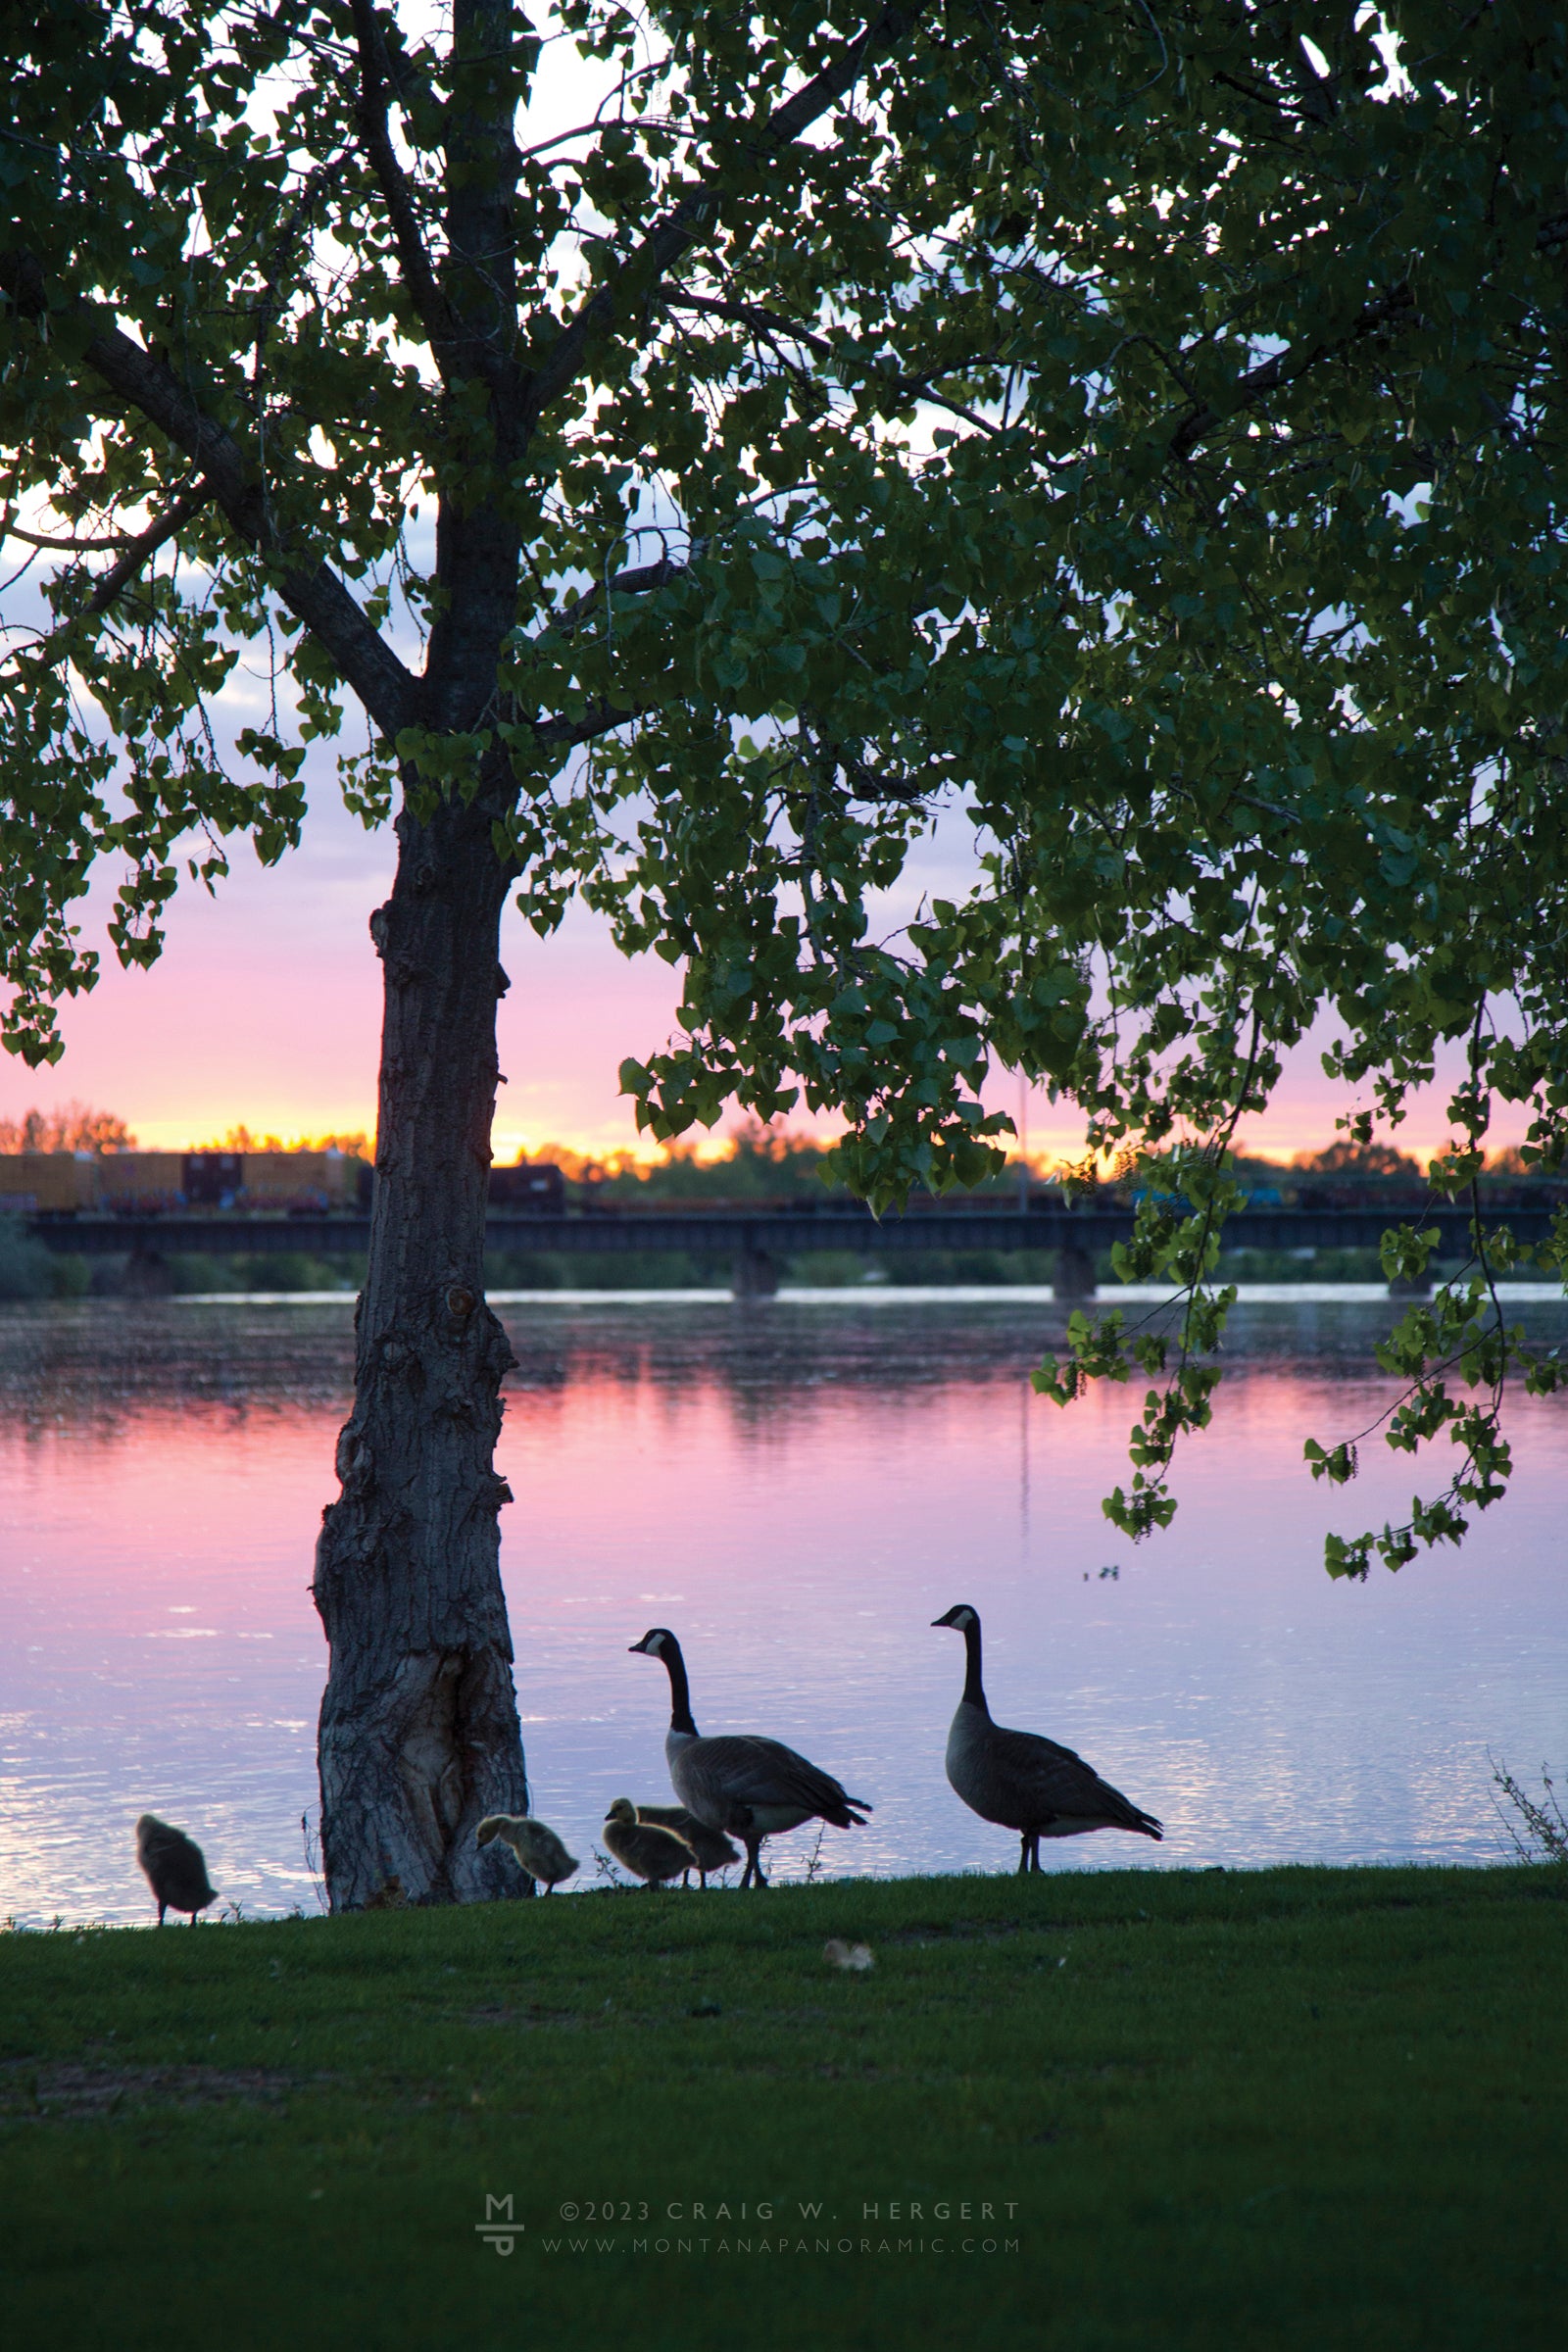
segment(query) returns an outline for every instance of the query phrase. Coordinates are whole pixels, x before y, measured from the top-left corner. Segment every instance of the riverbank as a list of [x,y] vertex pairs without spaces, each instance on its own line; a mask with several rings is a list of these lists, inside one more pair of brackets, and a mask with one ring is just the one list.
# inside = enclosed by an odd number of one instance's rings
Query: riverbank
[[[11,1935],[0,1939],[0,2169],[11,2242],[7,2301],[26,2341],[133,2347],[214,2332],[237,2346],[598,2347],[620,2330],[647,2347],[971,2346],[978,2330],[1063,2352],[1163,2352],[1166,2347],[1531,2348],[1556,2342],[1567,2280],[1558,2193],[1567,2153],[1564,1875],[1523,1868],[1067,1874],[824,1883],[762,1895],[626,1892],[536,1903],[202,1929]],[[831,1966],[828,1939],[866,1943],[868,1971]],[[485,2239],[507,2215],[517,2225],[510,2255]]]

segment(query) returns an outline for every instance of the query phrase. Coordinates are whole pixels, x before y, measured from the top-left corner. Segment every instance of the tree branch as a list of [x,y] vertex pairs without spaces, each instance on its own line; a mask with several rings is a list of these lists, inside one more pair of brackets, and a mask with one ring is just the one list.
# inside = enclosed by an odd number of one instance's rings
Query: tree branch
[[339,577],[325,564],[301,564],[272,520],[264,485],[251,476],[242,453],[229,434],[203,412],[174,374],[115,326],[106,326],[88,343],[84,357],[97,375],[184,450],[206,476],[216,501],[236,532],[260,553],[280,564],[274,582],[283,600],[314,634],[383,734],[390,737],[418,718],[420,683],[378,634]]
[[589,741],[617,727],[629,723],[657,705],[645,703],[623,708],[607,701],[592,707],[579,720],[554,719],[545,721],[533,729],[535,739],[554,748],[569,749]]
[[612,576],[607,582],[595,580],[577,602],[556,615],[546,625],[546,632],[557,630],[569,634],[582,624],[597,608],[602,594],[607,589],[611,595],[645,593],[688,574],[691,566],[662,558],[654,564],[627,569]]
[[1414,295],[1408,283],[1401,283],[1363,308],[1345,334],[1295,346],[1270,358],[1238,379],[1233,397],[1222,412],[1204,404],[1189,414],[1173,433],[1168,444],[1171,456],[1184,461],[1221,423],[1298,378],[1324,359],[1335,356],[1355,341],[1414,308]]
[[[206,484],[207,491],[241,539],[275,565],[274,584],[280,596],[317,639],[384,736],[390,737],[420,718],[424,688],[373,627],[340,578],[325,564],[303,561],[274,525],[264,485],[255,478],[232,435],[206,414],[172,369],[121,330],[106,307],[77,299],[69,308],[91,332],[83,354],[85,364],[106,386],[182,450]],[[0,252],[0,289],[22,315],[41,319],[50,311],[42,270],[31,255]]]
[[34,646],[26,649],[25,661],[51,666],[69,659],[82,621],[104,612],[138,575],[148,561],[183,527],[214,496],[210,486],[202,482],[176,499],[167,511],[127,544],[120,559],[99,578],[81,610],[54,628]]
[[0,539],[13,538],[39,549],[56,552],[101,554],[132,545],[133,534],[112,533],[100,538],[87,538],[49,536],[25,529],[8,519],[0,521]]
[[[781,342],[793,342],[826,363],[839,357],[831,342],[760,306],[697,294],[678,288],[662,297],[668,308],[689,310],[747,326],[777,349]],[[863,380],[878,384],[891,400],[902,402],[913,395],[966,421],[993,437],[1002,429],[992,420],[936,389],[932,375],[918,372],[881,376],[874,370]],[[969,365],[985,364],[979,354]],[[779,353],[781,364],[787,368],[791,364]]]
[[[1362,309],[1347,333],[1335,338],[1299,345],[1272,357],[1239,379],[1234,400],[1222,413],[1205,404],[1188,415],[1173,435],[1169,445],[1172,455],[1184,460],[1219,423],[1303,374],[1322,360],[1341,352],[1356,339],[1414,310],[1414,294],[1408,282],[1401,282]],[[1543,220],[1536,233],[1536,250],[1544,256],[1568,240],[1568,214]]]
[[798,344],[825,361],[835,357],[833,347],[827,340],[758,305],[710,297],[678,289],[664,295],[663,300],[669,307],[687,309],[746,326],[771,342],[788,341]]
[[368,159],[387,207],[404,281],[444,379],[458,339],[458,329],[425,247],[408,178],[397,160],[388,127],[387,93],[391,78],[385,45],[369,0],[351,0],[361,62],[361,89],[357,113]]
[[[579,374],[592,346],[627,314],[648,306],[660,283],[711,224],[718,199],[710,189],[699,189],[684,197],[580,308],[524,385],[524,423],[528,431]],[[892,6],[844,47],[838,59],[772,113],[754,134],[756,145],[765,152],[787,147],[855,86],[872,61],[890,52],[914,27],[919,11]]]

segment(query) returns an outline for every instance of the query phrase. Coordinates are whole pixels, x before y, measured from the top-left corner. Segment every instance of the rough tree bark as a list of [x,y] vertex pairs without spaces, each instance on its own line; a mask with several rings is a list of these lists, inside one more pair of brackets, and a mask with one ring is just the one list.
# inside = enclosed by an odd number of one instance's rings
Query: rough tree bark
[[342,1495],[324,1510],[313,1590],[331,1649],[318,1734],[325,1872],[332,1908],[358,1907],[395,1876],[411,1901],[466,1900],[518,1890],[517,1875],[473,1845],[473,1828],[487,1811],[526,1812],[527,1791],[499,1563],[498,1508],[511,1494],[492,1467],[502,1418],[501,1380],[515,1358],[483,1295],[484,1219],[497,1072],[495,1007],[507,985],[498,960],[499,922],[510,877],[495,855],[487,809],[442,805],[424,824],[404,809],[393,896],[370,919],[386,990],[369,1269],[356,1323],[356,1401],[336,1449]]
[[[356,1404],[337,1446],[342,1495],[324,1511],[313,1588],[331,1649],[319,1730],[323,1863],[333,1909],[359,1906],[395,1875],[410,1901],[466,1900],[519,1890],[515,1870],[472,1839],[486,1811],[526,1812],[527,1790],[499,1562],[498,1507],[511,1495],[492,1466],[511,1347],[483,1298],[484,1225],[497,1071],[495,1007],[506,984],[499,962],[499,924],[511,872],[496,856],[492,824],[516,792],[498,767],[468,805],[456,795],[419,819],[405,800],[393,895],[370,922],[385,980],[375,1190],[367,1284],[356,1324]],[[448,122],[444,268],[437,274],[422,249],[385,123],[388,61],[368,0],[355,0],[367,150],[386,195],[410,293],[424,316],[449,395],[450,471],[437,500],[437,597],[418,713],[429,730],[472,730],[495,696],[498,659],[516,618],[519,527],[486,484],[507,476],[522,445],[512,204],[518,164],[504,57],[504,0],[454,0],[453,46],[467,65]]]

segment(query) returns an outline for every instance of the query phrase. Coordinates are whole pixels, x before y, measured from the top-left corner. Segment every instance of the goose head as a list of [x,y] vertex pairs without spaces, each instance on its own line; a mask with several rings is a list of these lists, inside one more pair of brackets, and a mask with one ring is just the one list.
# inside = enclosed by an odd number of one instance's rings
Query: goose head
[[970,1604],[958,1603],[933,1622],[935,1627],[959,1631],[964,1637],[966,1652],[966,1671],[961,1706],[976,1707],[983,1713],[988,1713],[982,1679],[982,1642],[980,1619],[977,1610]]
[[655,1627],[650,1629],[639,1642],[629,1645],[630,1652],[650,1655],[663,1662],[669,1680],[671,1694],[671,1738],[696,1738],[696,1725],[691,1716],[688,1679],[680,1644],[673,1633],[665,1628]]
[[630,1826],[636,1824],[638,1818],[635,1806],[632,1801],[625,1797],[616,1797],[607,1809],[606,1821],[620,1823]]

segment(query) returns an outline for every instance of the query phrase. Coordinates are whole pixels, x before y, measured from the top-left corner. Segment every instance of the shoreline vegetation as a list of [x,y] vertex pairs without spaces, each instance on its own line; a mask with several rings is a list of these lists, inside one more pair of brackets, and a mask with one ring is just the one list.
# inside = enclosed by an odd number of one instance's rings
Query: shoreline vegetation
[[[275,1251],[226,1256],[172,1253],[162,1261],[155,1286],[128,1270],[127,1261],[56,1254],[0,1226],[0,1304],[57,1298],[174,1297],[210,1298],[282,1295],[357,1294],[364,1280],[363,1254]],[[982,1288],[999,1294],[1053,1288],[1056,1267],[1055,1251],[935,1250],[900,1252],[897,1276],[852,1251],[799,1251],[780,1257],[778,1278],[785,1289],[855,1292]],[[719,1251],[553,1252],[501,1250],[490,1252],[486,1268],[487,1295],[729,1291],[732,1259]],[[1245,1286],[1368,1285],[1386,1295],[1389,1281],[1374,1248],[1306,1251],[1245,1250],[1221,1252],[1217,1281]],[[1130,1295],[1119,1281],[1107,1250],[1094,1257],[1099,1303],[1104,1305]],[[1454,1269],[1435,1257],[1433,1279]]]
[[[651,2347],[969,2344],[980,2291],[988,2325],[1057,2352],[1133,2352],[1239,2342],[1284,2352],[1361,2343],[1384,2352],[1525,2352],[1556,2342],[1568,2271],[1557,2202],[1568,2144],[1561,1865],[1077,1872],[785,1885],[761,1896],[636,1891],[204,1928],[0,1936],[0,2175],[12,2229],[7,2299],[28,2341],[150,2346],[216,2320],[233,2344],[513,2347],[519,2330],[584,2352],[620,2327]],[[500,2200],[516,2226],[509,2257],[493,2241]],[[872,1965],[836,1966],[832,1952],[864,1944]]]

